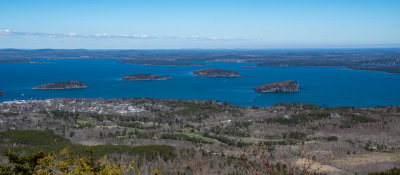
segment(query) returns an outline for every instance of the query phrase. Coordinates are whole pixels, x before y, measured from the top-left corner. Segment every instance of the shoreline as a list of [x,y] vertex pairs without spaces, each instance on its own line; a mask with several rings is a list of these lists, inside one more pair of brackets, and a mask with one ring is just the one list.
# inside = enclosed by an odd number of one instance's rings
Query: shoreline
[[90,100],[94,101],[98,100],[103,101],[126,100],[138,100],[143,99],[141,100],[170,101],[174,101],[195,102],[199,102],[204,103],[209,102],[221,104],[228,104],[232,106],[246,108],[250,108],[254,107],[259,108],[263,108],[272,107],[284,104],[285,105],[291,104],[295,104],[310,105],[323,108],[361,108],[359,109],[365,108],[369,108],[392,107],[400,107],[400,104],[396,105],[386,105],[364,106],[344,106],[340,105],[336,106],[330,106],[314,104],[298,102],[280,102],[273,105],[266,105],[262,106],[254,105],[237,105],[232,103],[214,100],[210,99],[206,100],[200,99],[190,99],[168,98],[163,98],[141,97],[137,97],[115,98],[106,98],[100,97],[90,98],[68,97],[55,97],[55,98],[33,99],[23,99],[17,100],[19,99],[1,101],[0,99],[0,104],[5,103],[22,103],[37,102],[41,102],[51,100]]

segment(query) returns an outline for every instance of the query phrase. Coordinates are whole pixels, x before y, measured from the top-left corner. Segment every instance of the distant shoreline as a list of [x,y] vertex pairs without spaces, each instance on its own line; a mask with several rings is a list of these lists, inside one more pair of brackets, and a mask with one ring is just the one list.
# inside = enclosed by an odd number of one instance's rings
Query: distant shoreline
[[[256,67],[345,67],[358,70],[375,71],[393,73],[400,73],[400,48],[320,48],[308,49],[303,49],[166,49],[124,50],[112,49],[112,50],[70,49],[0,49],[0,63],[20,63],[43,64],[48,62],[44,60],[75,59],[91,59],[96,60],[113,59],[122,64],[150,65],[167,66],[204,66],[214,62],[223,63],[242,63],[255,64]],[[389,67],[378,66],[374,68],[365,65],[385,65]],[[249,68],[254,66],[245,66]]]

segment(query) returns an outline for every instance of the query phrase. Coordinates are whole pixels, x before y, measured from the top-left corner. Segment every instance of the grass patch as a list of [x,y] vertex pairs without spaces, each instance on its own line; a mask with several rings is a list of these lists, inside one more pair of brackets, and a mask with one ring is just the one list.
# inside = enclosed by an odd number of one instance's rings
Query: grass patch
[[132,122],[127,122],[129,123],[124,122],[119,124],[118,126],[123,127],[131,128],[146,129],[155,129],[159,127],[159,123],[157,122],[143,122],[136,121]]
[[223,143],[213,138],[210,138],[206,136],[208,135],[191,128],[184,128],[179,131],[181,132],[173,133],[165,133],[161,134],[160,138],[163,139],[179,140],[190,141],[196,143],[216,144],[223,144]]
[[206,133],[204,136],[210,138],[217,140],[220,142],[221,142],[227,145],[232,146],[242,147],[249,146],[250,144],[245,142],[234,140],[224,136],[214,135],[210,135]]
[[138,131],[142,132],[144,131],[143,129],[130,127],[115,125],[111,125],[107,126],[95,126],[99,128],[105,127],[103,128],[107,128],[111,129],[109,128],[114,128],[123,129],[129,131]]
[[85,125],[88,124],[95,122],[97,121],[92,119],[93,120],[84,120],[78,119],[77,122],[77,124]]

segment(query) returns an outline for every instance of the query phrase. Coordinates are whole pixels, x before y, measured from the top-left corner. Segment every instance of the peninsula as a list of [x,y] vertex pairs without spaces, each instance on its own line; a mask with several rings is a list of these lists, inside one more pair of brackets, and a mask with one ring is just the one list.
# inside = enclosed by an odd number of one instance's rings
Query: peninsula
[[154,65],[171,66],[200,66],[205,64],[194,63],[188,62],[181,62],[166,60],[123,60],[118,63],[127,64],[146,65]]
[[213,69],[200,69],[202,70],[197,70],[193,71],[193,74],[195,74],[199,76],[206,77],[226,77],[235,78],[240,77],[240,74],[234,71],[229,70]]
[[387,73],[400,74],[400,66],[348,66],[347,68],[355,70],[359,70],[372,71],[385,72]]
[[87,85],[80,81],[64,81],[62,82],[58,82],[45,84],[34,87],[33,89],[76,89],[87,88]]
[[152,74],[135,74],[133,75],[128,75],[123,77],[122,80],[132,81],[143,80],[165,80],[171,78],[170,76],[160,76]]
[[254,90],[258,92],[270,92],[274,93],[285,92],[298,92],[300,87],[298,83],[294,81],[290,80],[286,81],[283,81],[270,83],[258,86]]

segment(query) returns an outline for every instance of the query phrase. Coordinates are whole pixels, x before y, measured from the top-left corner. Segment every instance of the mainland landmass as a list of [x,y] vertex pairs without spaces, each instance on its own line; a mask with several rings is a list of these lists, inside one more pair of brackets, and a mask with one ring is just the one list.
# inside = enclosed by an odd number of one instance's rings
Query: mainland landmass
[[123,77],[122,80],[132,81],[139,80],[165,80],[171,78],[170,76],[160,76],[152,74],[135,74],[133,75],[128,75]]
[[199,76],[206,77],[224,77],[235,78],[240,77],[240,74],[234,71],[229,70],[213,69],[200,69],[202,70],[197,70],[193,71],[193,74],[195,74]]
[[274,82],[258,86],[254,90],[258,92],[270,92],[274,93],[287,92],[298,92],[300,87],[300,86],[297,82],[290,80],[286,81]]
[[87,85],[80,81],[64,81],[62,82],[58,82],[45,84],[34,87],[33,89],[76,89],[87,88]]
[[[98,163],[108,162],[121,164],[125,168],[133,163],[131,174],[214,174],[229,175],[248,174],[256,168],[261,172],[266,172],[264,168],[284,167],[286,172],[298,171],[298,174],[366,174],[387,171],[400,165],[400,143],[399,126],[400,106],[372,107],[324,107],[298,103],[280,104],[264,107],[242,107],[214,101],[158,99],[146,98],[116,99],[85,99],[63,98],[59,99],[7,101],[0,104],[0,164],[6,164],[13,168],[10,164],[20,164],[27,169],[41,170],[47,166],[37,166],[49,162],[64,165],[76,162],[92,168],[94,160],[98,160],[106,154],[109,158]],[[60,171],[65,171],[75,166],[55,166],[49,172]],[[67,153],[86,157],[77,161]],[[45,156],[47,161],[35,162]],[[6,171],[8,166],[3,166],[1,170]],[[108,168],[101,168],[103,164],[99,164],[101,171]],[[85,160],[92,160],[87,165]],[[46,157],[50,153],[54,156]],[[64,159],[67,155],[69,159]]]
[[29,63],[29,61],[27,60],[22,59],[18,60],[0,60],[0,63]]
[[400,66],[350,66],[346,68],[357,70],[358,70],[375,71],[391,73],[398,74],[400,73]]
[[195,63],[185,62],[181,62],[165,60],[122,60],[124,61],[120,61],[120,63],[125,64],[129,64],[146,65],[155,65],[172,66],[196,66],[205,65],[203,64]]
[[30,63],[39,62],[36,60],[51,59],[109,59],[111,58],[121,60],[120,63],[127,64],[152,65],[177,66],[195,66],[204,65],[196,62],[223,62],[246,63],[255,63],[259,66],[282,67],[345,67],[361,69],[371,71],[379,71],[391,73],[395,73],[399,71],[393,71],[394,67],[380,67],[373,70],[362,65],[387,65],[400,66],[400,48],[372,48],[370,49],[296,49],[274,50],[195,50],[134,50],[93,50],[77,49],[73,50],[51,49],[26,50],[20,49],[0,49],[0,63]]

